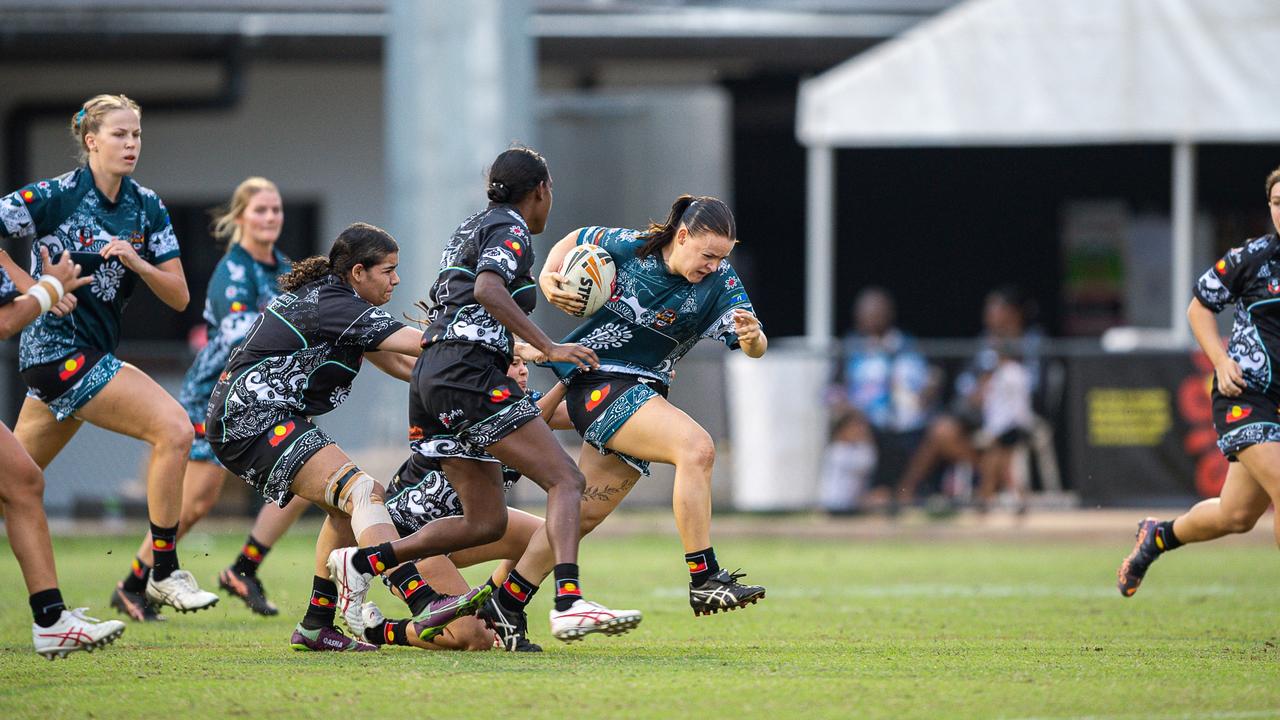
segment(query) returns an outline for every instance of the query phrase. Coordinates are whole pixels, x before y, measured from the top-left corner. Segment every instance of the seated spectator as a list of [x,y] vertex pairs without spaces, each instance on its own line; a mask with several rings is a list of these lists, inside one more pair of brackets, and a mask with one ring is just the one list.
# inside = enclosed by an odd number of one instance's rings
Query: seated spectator
[[[868,507],[885,507],[891,502],[893,485],[921,440],[938,385],[937,373],[914,348],[914,343],[896,327],[894,301],[884,289],[870,286],[859,293],[852,309],[853,330],[843,339],[827,401],[834,417],[842,417],[854,410],[870,425],[878,461],[863,503]],[[840,444],[841,433],[833,434],[833,443]]]
[[824,510],[833,515],[848,515],[862,510],[862,501],[877,463],[877,453],[871,428],[865,417],[857,410],[850,410],[838,418],[833,429],[831,441],[824,452],[820,483],[820,501]]
[[[1030,416],[1030,399],[1039,381],[1041,333],[1026,328],[1026,299],[1017,288],[1007,286],[991,291],[985,300],[983,315],[984,333],[978,353],[956,380],[956,394],[949,411],[936,417],[929,425],[922,443],[909,462],[898,483],[898,502],[912,502],[920,485],[942,464],[957,465],[977,470],[1007,468],[1008,462],[998,464],[995,458],[987,469],[981,466],[977,432],[989,423],[992,429],[1006,425],[1000,416],[1010,408],[1026,406],[1026,414]],[[1002,373],[996,372],[1005,365],[997,360],[1002,354],[1013,364],[1021,367],[1021,373],[1009,367]],[[948,489],[951,495],[968,495],[967,488]],[[986,390],[995,379],[996,383],[988,404]],[[998,473],[990,482],[1000,487],[1001,478]],[[1029,420],[1022,429],[1029,427]]]
[[1024,365],[1006,347],[999,352],[989,350],[986,363],[993,367],[989,373],[984,373],[980,385],[983,413],[983,424],[974,437],[976,447],[980,452],[980,483],[977,500],[981,511],[988,510],[997,491],[1011,491],[1016,495],[1018,513],[1026,512],[1025,488],[1014,482],[1012,466],[1014,448],[1026,440],[1034,422],[1031,404],[1030,374]]

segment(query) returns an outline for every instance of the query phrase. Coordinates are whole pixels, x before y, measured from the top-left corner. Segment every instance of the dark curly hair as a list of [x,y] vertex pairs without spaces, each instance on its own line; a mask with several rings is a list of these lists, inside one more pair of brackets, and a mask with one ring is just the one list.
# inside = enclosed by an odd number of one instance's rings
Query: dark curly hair
[[281,290],[290,292],[327,275],[334,275],[343,280],[356,265],[372,266],[382,261],[387,255],[398,251],[398,244],[388,232],[376,226],[358,221],[344,229],[334,241],[328,257],[312,256],[294,263],[290,272],[280,277],[278,283]]

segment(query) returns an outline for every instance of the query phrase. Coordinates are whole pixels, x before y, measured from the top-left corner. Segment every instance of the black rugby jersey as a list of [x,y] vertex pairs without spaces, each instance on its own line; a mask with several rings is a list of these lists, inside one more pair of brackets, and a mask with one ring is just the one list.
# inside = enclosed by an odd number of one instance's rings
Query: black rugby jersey
[[1248,385],[1253,390],[1274,395],[1280,391],[1273,367],[1280,356],[1280,239],[1273,234],[1254,239],[1230,251],[1199,278],[1194,290],[1195,296],[1202,305],[1216,313],[1233,304],[1235,309],[1233,327],[1227,350],[1230,357],[1239,364]]
[[510,361],[514,344],[509,330],[491,315],[474,297],[475,281],[480,272],[493,271],[502,277],[514,301],[526,315],[532,312],[536,303],[536,283],[532,274],[535,258],[528,226],[519,213],[509,205],[495,205],[464,220],[454,232],[442,256],[439,274],[429,293],[428,327],[424,335],[424,345],[444,340],[460,340],[478,343],[496,350]]
[[254,323],[245,340],[233,351],[210,399],[206,435],[224,441],[254,438],[288,416],[313,416],[330,412],[347,398],[365,353],[404,326],[384,311],[368,303],[338,277],[330,275],[275,298]]

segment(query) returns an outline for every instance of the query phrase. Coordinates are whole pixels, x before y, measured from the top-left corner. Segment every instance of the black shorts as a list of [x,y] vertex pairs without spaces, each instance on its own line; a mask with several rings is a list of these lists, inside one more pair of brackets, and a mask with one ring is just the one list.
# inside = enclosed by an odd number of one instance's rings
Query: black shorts
[[1266,395],[1247,387],[1241,395],[1227,398],[1215,389],[1212,398],[1214,425],[1219,437],[1218,447],[1230,462],[1236,461],[1238,452],[1249,446],[1270,442],[1280,442],[1280,404]]
[[463,515],[462,507],[457,494],[441,469],[432,469],[422,472],[415,469],[411,458],[402,464],[389,485],[385,505],[400,536],[404,537],[413,533],[433,520]]
[[656,396],[667,397],[669,390],[667,385],[651,378],[613,372],[585,371],[574,374],[570,379],[565,399],[571,423],[583,439],[603,454],[615,454],[629,465],[648,476],[649,462],[607,449],[606,444],[623,424],[646,402]]
[[283,507],[292,499],[291,485],[296,475],[307,461],[318,451],[334,442],[326,433],[307,419],[294,416],[282,420],[255,438],[222,442],[219,438],[210,435],[207,439],[214,454],[226,469],[248,482],[262,497]]
[[1029,433],[1026,429],[1018,427],[1014,427],[1005,431],[993,439],[994,444],[1000,447],[1007,448],[1015,447],[1029,437]]
[[506,373],[508,363],[499,353],[477,343],[464,341],[446,341],[428,345],[415,365],[410,385],[409,412],[411,450],[428,458],[462,458],[480,461],[498,462],[484,450],[542,414],[538,408]]
[[28,395],[45,403],[59,422],[71,417],[98,394],[118,373],[124,363],[111,354],[92,348],[80,348],[53,362],[31,366],[19,372],[28,389]]

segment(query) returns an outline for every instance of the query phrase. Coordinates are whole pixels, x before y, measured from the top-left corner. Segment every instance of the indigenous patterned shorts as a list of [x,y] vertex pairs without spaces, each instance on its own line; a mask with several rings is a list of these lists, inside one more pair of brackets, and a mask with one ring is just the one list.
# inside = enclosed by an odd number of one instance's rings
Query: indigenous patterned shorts
[[1229,461],[1235,462],[1240,451],[1253,445],[1270,442],[1280,442],[1280,409],[1277,402],[1249,387],[1240,396],[1226,397],[1215,390],[1212,401],[1214,424],[1219,436],[1218,447]]
[[125,364],[112,354],[89,348],[82,348],[75,351],[54,362],[32,366],[19,372],[28,387],[27,395],[46,403],[59,422],[71,417],[98,394],[118,373]]
[[294,478],[306,462],[321,449],[334,443],[331,437],[309,420],[298,415],[282,419],[257,437],[221,442],[214,436],[206,439],[217,459],[231,472],[248,482],[262,497],[283,507],[292,499],[293,494],[290,489]]
[[622,460],[645,475],[649,475],[649,462],[644,460],[610,450],[605,447],[609,440],[644,403],[657,396],[666,397],[669,389],[667,385],[646,377],[619,373],[596,371],[587,371],[574,374],[570,379],[566,399],[569,416],[575,428],[585,441],[604,454],[615,454]]
[[409,416],[411,450],[428,458],[461,458],[489,462],[498,461],[484,450],[501,440],[525,424],[541,417],[538,407],[506,373],[507,363],[497,352],[470,341],[444,341],[427,346],[415,365],[410,386]]

